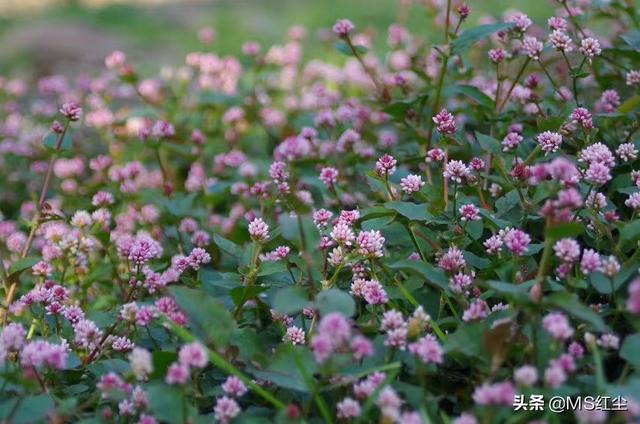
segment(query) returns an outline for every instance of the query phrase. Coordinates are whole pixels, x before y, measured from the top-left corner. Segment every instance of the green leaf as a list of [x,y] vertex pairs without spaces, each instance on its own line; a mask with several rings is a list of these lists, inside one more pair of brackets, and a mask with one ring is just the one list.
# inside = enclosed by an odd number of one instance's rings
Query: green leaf
[[622,35],[621,34],[621,38],[631,47],[635,50],[640,52],[640,30],[634,30]]
[[265,291],[269,287],[263,286],[251,286],[247,287],[243,286],[239,286],[231,290],[230,295],[236,306],[243,305],[247,301],[255,298],[261,293]]
[[421,204],[417,204],[409,202],[395,201],[391,201],[384,204],[385,208],[395,211],[412,221],[425,221],[433,219],[433,216],[428,212],[426,203]]
[[630,112],[636,109],[640,106],[640,95],[634,95],[626,100],[619,106],[618,111],[621,113],[625,114]]
[[10,265],[9,270],[9,275],[18,274],[25,270],[29,269],[39,262],[40,259],[36,257],[27,257],[18,260]]
[[490,152],[496,154],[501,154],[502,150],[501,143],[496,139],[487,135],[476,132],[476,137],[480,145],[484,151]]
[[266,276],[287,271],[287,267],[284,261],[265,261],[260,264],[257,276]]
[[172,386],[155,384],[148,387],[147,391],[149,402],[149,407],[156,417],[161,418],[163,422],[180,424],[185,422],[184,418],[189,414],[185,409],[186,403],[183,398],[184,394],[179,388]]
[[475,268],[484,269],[488,268],[490,264],[489,260],[483,257],[481,257],[469,251],[464,250],[466,251],[462,251],[464,257],[467,262]]
[[482,236],[484,228],[484,224],[483,224],[482,220],[474,220],[476,221],[471,221],[466,225],[465,230],[474,240],[477,240]]
[[264,371],[255,370],[251,373],[258,377],[271,381],[278,387],[304,392],[309,392],[309,388],[300,369],[296,364],[299,361],[308,375],[312,375],[316,373],[317,369],[317,364],[309,350],[305,347],[288,344],[281,344],[278,348],[274,356],[272,361]]
[[390,104],[383,109],[384,112],[390,115],[397,120],[402,120],[405,116],[407,111],[413,107],[413,102],[399,101]]
[[195,192],[187,195],[178,194],[170,199],[165,200],[165,205],[168,212],[174,216],[179,217],[187,216],[191,214],[193,210],[193,204],[195,197]]
[[[52,132],[45,137],[43,142],[44,146],[48,149],[52,150],[56,150],[56,145],[58,141],[60,134]],[[71,131],[68,129],[65,134],[60,147],[59,151],[69,151],[72,147],[72,138]]]
[[528,292],[532,284],[530,283],[516,284],[498,281],[488,281],[486,285],[500,295],[510,297],[519,302],[529,303],[529,297]]
[[459,352],[463,354],[477,359],[482,360],[481,356],[485,351],[483,340],[483,335],[487,325],[487,322],[478,322],[476,323],[470,323],[459,327],[454,333],[450,334],[444,347],[445,352]]
[[455,85],[449,87],[444,90],[445,97],[453,96],[460,94],[470,98],[477,104],[482,107],[488,109],[494,109],[494,100],[492,99],[479,89],[477,87],[469,85]]
[[154,350],[152,354],[153,373],[150,375],[150,379],[160,379],[164,377],[170,365],[177,360],[177,354],[173,352]]
[[330,289],[319,293],[316,300],[316,306],[322,316],[331,312],[339,312],[345,316],[349,317],[354,315],[355,311],[355,303],[352,297],[346,292],[336,289]]
[[291,286],[293,287],[288,287],[278,290],[273,297],[272,306],[275,311],[284,314],[290,314],[298,312],[309,305],[308,294],[306,290],[299,286]]
[[201,93],[198,99],[198,104],[201,106],[231,106],[239,103],[239,98],[235,96],[228,95],[221,92],[213,92],[207,91]]
[[620,237],[619,241],[623,248],[628,247],[636,243],[640,238],[640,219],[633,220],[635,221],[624,223],[620,229]]
[[599,293],[606,294],[610,294],[612,291],[612,283],[610,279],[601,272],[593,272],[588,276],[591,284]]
[[25,397],[19,400],[19,403],[10,422],[13,424],[23,424],[41,422],[47,422],[47,416],[54,410],[55,406],[53,398],[48,394],[42,394],[38,395]]
[[204,292],[184,287],[171,287],[170,291],[174,297],[178,305],[188,316],[190,325],[196,333],[207,341],[215,344],[216,346],[223,347],[228,345],[230,337],[236,326],[235,322],[222,302],[207,295]]
[[619,352],[620,357],[621,357],[627,361],[637,369],[635,370],[640,370],[640,333],[636,333],[627,337],[624,341],[621,348]]
[[242,256],[242,248],[235,243],[222,237],[217,234],[213,234],[213,239],[214,243],[222,250],[232,256],[238,258]]
[[549,304],[565,311],[576,318],[589,323],[596,331],[603,332],[611,331],[602,319],[602,317],[580,301],[576,295],[565,292],[559,292],[551,295],[548,299]]
[[562,238],[571,237],[576,237],[580,235],[584,232],[584,225],[579,222],[571,221],[573,222],[569,222],[551,226],[545,230],[545,237],[553,240],[557,240]]
[[440,269],[421,261],[403,260],[390,265],[390,268],[408,270],[415,272],[426,280],[428,284],[435,288],[443,290],[448,293],[450,291],[448,286],[449,282],[444,272]]
[[[354,56],[354,54],[352,50],[347,43],[343,42],[344,41],[340,41],[335,44],[335,48],[340,52],[345,55],[350,56]],[[354,48],[359,55],[367,54],[368,50],[365,46],[359,45],[354,45]]]
[[496,32],[510,29],[514,27],[514,23],[497,23],[493,24],[481,25],[471,29],[467,30],[463,33],[455,40],[453,42],[451,48],[451,54],[460,54],[465,52],[471,48],[474,44],[483,39],[487,38]]

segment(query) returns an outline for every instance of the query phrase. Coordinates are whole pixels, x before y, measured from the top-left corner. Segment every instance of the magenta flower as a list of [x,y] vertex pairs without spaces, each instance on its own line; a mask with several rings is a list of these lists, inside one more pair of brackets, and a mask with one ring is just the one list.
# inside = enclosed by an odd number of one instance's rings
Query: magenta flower
[[445,109],[443,109],[431,119],[436,124],[436,128],[441,134],[446,135],[451,135],[455,133],[457,129],[455,120],[454,116]]
[[415,192],[420,191],[421,187],[425,184],[422,180],[421,176],[417,175],[409,175],[406,177],[402,178],[400,184],[402,191],[408,194],[411,194]]
[[354,31],[355,27],[351,21],[347,19],[340,19],[333,25],[333,32],[340,37],[343,38],[347,37]]
[[250,237],[254,240],[258,242],[263,242],[269,239],[270,235],[269,230],[269,226],[260,218],[254,218],[249,224],[248,229]]

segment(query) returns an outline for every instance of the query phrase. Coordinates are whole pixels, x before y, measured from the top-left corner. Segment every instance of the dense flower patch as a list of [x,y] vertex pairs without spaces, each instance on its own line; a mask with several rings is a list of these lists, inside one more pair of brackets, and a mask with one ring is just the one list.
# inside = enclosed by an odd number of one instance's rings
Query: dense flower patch
[[[108,55],[102,75],[72,79],[57,75],[39,79],[35,85],[19,79],[1,79],[0,248],[5,295],[0,338],[0,417],[6,422],[252,422],[533,422],[628,422],[640,416],[640,218],[640,164],[638,160],[640,96],[640,17],[632,2],[558,1],[556,16],[535,24],[523,13],[510,12],[476,27],[466,24],[471,8],[451,1],[428,9],[443,34],[436,46],[397,23],[389,28],[385,55],[373,54],[372,35],[345,19],[334,23],[332,40],[347,59],[340,66],[317,59],[303,61],[304,28],[291,28],[284,44],[267,47],[247,41],[239,58],[211,53],[212,30],[202,30],[203,52],[188,53],[185,66],[164,69],[154,78],[138,74],[136,60],[118,51]],[[516,397],[529,396],[620,396],[626,403],[615,412],[582,408],[556,415],[547,407],[514,409]]]

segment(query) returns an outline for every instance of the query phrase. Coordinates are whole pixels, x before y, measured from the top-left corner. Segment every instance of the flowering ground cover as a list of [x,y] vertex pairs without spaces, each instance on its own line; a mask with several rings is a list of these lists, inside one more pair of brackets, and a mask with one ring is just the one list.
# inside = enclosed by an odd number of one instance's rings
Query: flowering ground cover
[[[163,69],[157,76],[139,74],[136,58],[117,50],[107,57],[101,74],[73,79],[57,74],[33,82],[10,76],[1,80],[0,232],[4,301],[0,316],[0,416],[3,422],[158,423],[377,422],[419,423],[632,422],[640,417],[640,218],[640,166],[638,159],[640,96],[640,16],[633,2],[558,1],[548,21],[536,22],[514,10],[479,26],[466,25],[472,8],[450,0],[438,12],[433,26],[442,33],[436,44],[396,23],[387,30],[385,54],[371,50],[374,34],[358,32],[357,24],[342,18],[332,27],[336,49],[346,56],[341,65],[303,57],[304,27],[290,28],[282,44],[267,46],[248,40],[239,56],[217,56],[209,45],[211,29],[201,29],[202,51],[188,53],[183,67]],[[600,407],[551,408],[552,397],[599,396]]]

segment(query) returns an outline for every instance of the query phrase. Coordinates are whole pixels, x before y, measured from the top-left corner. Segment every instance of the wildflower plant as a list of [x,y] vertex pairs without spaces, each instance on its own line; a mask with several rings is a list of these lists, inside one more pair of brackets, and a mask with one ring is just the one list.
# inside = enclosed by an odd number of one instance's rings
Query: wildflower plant
[[[640,40],[638,9],[630,2],[558,1],[547,22],[535,22],[520,11],[478,19],[469,5],[451,0],[425,3],[441,35],[434,44],[399,21],[378,35],[344,18],[335,23],[331,37],[342,57],[338,60],[304,59],[304,43],[313,43],[304,27],[292,27],[281,44],[262,46],[260,40],[245,42],[238,57],[213,53],[214,29],[201,29],[202,51],[187,53],[184,65],[166,68],[158,75],[141,74],[135,59],[118,50],[106,57],[104,70],[89,77],[46,76],[33,83],[9,76],[0,80],[0,198],[0,253],[4,295],[0,318],[0,418],[4,422],[356,422],[633,422],[640,414],[640,161]],[[559,418],[548,410],[514,409],[516,395],[620,396],[627,407],[616,411],[566,410]],[[373,50],[374,37],[386,38],[387,51]]]

